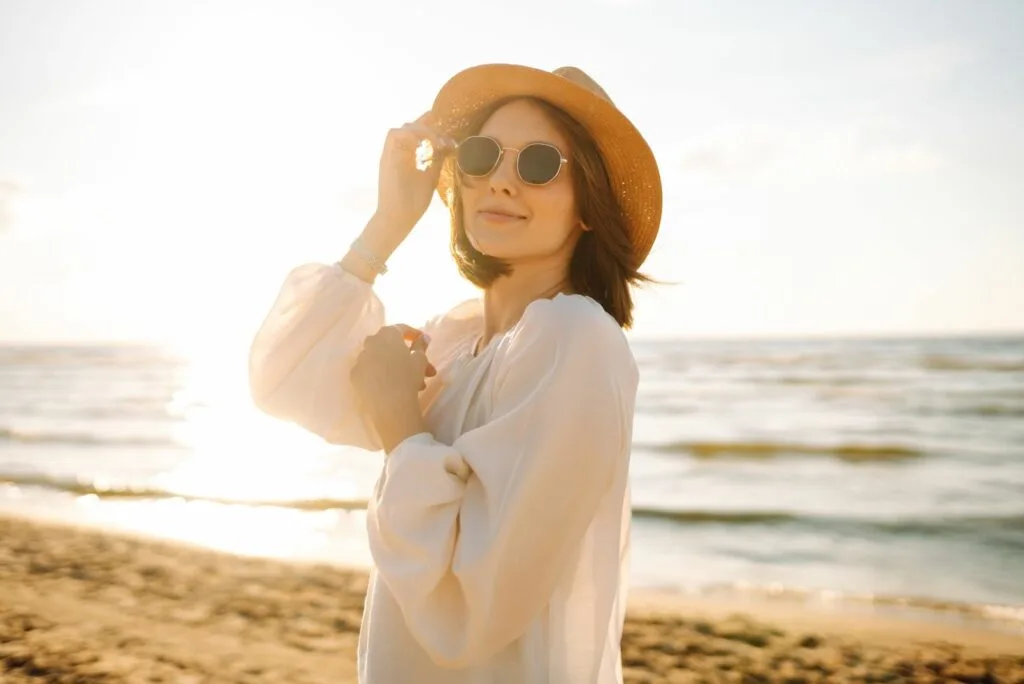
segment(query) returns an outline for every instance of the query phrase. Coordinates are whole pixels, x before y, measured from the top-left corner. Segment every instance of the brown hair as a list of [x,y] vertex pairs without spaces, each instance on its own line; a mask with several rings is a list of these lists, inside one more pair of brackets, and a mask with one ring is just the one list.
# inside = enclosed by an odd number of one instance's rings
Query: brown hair
[[[639,272],[635,248],[629,236],[627,223],[612,188],[603,159],[593,138],[585,128],[567,113],[546,101],[535,98],[509,98],[495,103],[479,112],[463,131],[463,135],[477,134],[492,113],[513,100],[526,99],[538,105],[570,141],[573,189],[577,209],[583,223],[590,229],[581,234],[570,261],[569,276],[574,292],[591,297],[624,328],[631,327],[633,304],[630,286],[651,281],[649,277]],[[479,287],[485,288],[498,278],[511,273],[511,265],[500,259],[483,254],[473,247],[465,231],[459,185],[456,181],[452,186],[453,197],[449,204],[451,217],[451,250],[460,274]]]

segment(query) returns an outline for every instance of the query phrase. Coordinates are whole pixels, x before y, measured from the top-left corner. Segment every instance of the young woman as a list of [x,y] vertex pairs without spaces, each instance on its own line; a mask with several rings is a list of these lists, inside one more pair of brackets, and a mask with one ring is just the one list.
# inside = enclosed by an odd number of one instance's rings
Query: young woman
[[[388,134],[380,164],[377,211],[339,264],[302,266],[291,273],[254,341],[250,360],[252,393],[258,406],[268,414],[294,422],[332,442],[385,451],[384,465],[366,513],[373,567],[360,636],[359,669],[363,684],[576,683],[622,682],[620,644],[625,605],[630,515],[627,475],[638,373],[623,331],[632,321],[631,287],[646,278],[638,270],[654,242],[661,216],[661,182],[654,156],[639,132],[590,78],[574,67],[548,72],[515,65],[483,65],[458,73],[441,89],[429,114]],[[458,270],[483,293],[419,327],[384,324],[384,309],[371,287],[387,259],[420,220],[436,188],[451,211],[451,250]]]

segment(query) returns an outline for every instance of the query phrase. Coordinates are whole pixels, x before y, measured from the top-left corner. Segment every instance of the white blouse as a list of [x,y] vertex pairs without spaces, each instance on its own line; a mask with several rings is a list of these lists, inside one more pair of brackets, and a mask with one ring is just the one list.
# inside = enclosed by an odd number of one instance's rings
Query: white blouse
[[[359,673],[362,684],[621,683],[620,641],[625,610],[630,522],[628,468],[638,371],[622,329],[594,300],[576,294],[532,301],[517,324],[472,355],[482,330],[482,302],[473,299],[430,321],[423,329],[432,338],[426,355],[438,371],[420,395],[428,432],[407,438],[388,455],[368,506],[367,523],[373,563],[359,640]],[[371,424],[356,411],[349,374],[365,338],[384,325],[384,310],[370,285],[336,266],[310,264],[292,271],[253,342],[250,361],[251,391],[263,412],[296,423],[332,442],[379,451],[381,443]]]

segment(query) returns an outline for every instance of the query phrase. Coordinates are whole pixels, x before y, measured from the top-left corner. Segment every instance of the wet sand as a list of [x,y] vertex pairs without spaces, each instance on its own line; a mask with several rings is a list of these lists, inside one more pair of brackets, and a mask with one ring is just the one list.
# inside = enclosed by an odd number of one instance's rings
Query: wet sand
[[[233,556],[182,545],[0,515],[0,683],[255,683],[259,682],[332,683],[355,682],[355,652],[366,581],[362,571]],[[638,591],[633,597],[622,646],[626,682],[937,682],[1004,682],[1024,684],[1024,636],[944,623],[757,603],[741,604]]]

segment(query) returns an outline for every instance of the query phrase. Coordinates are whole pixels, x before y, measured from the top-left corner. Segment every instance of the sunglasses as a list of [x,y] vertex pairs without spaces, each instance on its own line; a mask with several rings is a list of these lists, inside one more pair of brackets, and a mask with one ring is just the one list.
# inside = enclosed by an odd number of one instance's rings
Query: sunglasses
[[556,179],[563,165],[568,161],[557,147],[548,143],[540,142],[530,143],[521,149],[502,147],[498,141],[486,136],[470,136],[459,144],[457,150],[457,165],[462,174],[472,177],[487,177],[499,166],[506,150],[510,150],[516,153],[516,170],[520,180],[527,185],[542,186],[550,183]]

